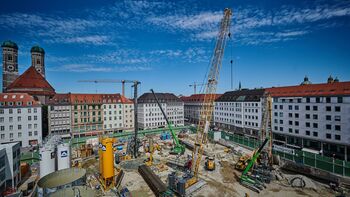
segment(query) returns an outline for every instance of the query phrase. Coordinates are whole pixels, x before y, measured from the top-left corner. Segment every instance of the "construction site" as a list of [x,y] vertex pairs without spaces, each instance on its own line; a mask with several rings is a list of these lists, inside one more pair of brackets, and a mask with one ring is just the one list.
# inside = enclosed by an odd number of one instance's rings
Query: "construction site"
[[[231,9],[226,8],[223,13],[214,50],[204,88],[204,99],[200,112],[198,124],[181,127],[175,127],[164,111],[161,103],[152,89],[150,91],[166,123],[165,127],[149,132],[145,130],[138,130],[137,113],[137,90],[134,98],[135,110],[135,131],[115,134],[102,134],[95,136],[68,139],[55,135],[51,135],[46,138],[40,147],[40,161],[28,167],[27,171],[31,171],[31,175],[20,188],[28,196],[79,196],[83,197],[94,196],[148,197],[152,196],[163,197],[182,196],[210,197],[221,196],[225,197],[238,196],[346,196],[348,180],[341,176],[332,175],[328,177],[320,176],[302,171],[298,172],[298,165],[293,166],[273,149],[271,121],[272,117],[272,97],[266,93],[263,98],[261,127],[257,139],[252,143],[239,142],[237,137],[231,137],[229,132],[219,130],[213,123],[213,116],[215,96],[225,47],[226,41],[232,35],[229,31],[232,13]],[[138,81],[130,81],[137,89]],[[293,153],[293,158],[299,156]]]

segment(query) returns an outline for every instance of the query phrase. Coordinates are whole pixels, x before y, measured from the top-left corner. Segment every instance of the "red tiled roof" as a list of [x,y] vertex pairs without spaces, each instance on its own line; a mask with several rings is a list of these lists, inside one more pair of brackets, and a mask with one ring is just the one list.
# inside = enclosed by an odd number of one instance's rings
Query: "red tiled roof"
[[121,99],[122,103],[127,104],[133,104],[133,100],[129,99],[124,96],[121,95]]
[[88,94],[72,93],[69,93],[65,94],[57,94],[48,102],[51,104],[62,104],[66,103],[73,104],[97,104],[116,103],[133,103],[133,102],[125,97],[124,97],[119,94]]
[[32,96],[26,93],[1,93],[0,96],[0,107],[21,107],[32,106],[36,106],[40,105],[40,102],[35,100]]
[[[180,98],[183,102],[203,102],[204,100],[204,98],[205,94],[193,94],[190,96],[184,96]],[[215,99],[219,98],[222,94],[216,94],[215,97]]]
[[55,90],[40,73],[32,66],[30,66],[24,73],[17,78],[14,82],[9,85],[6,91],[9,92],[23,92],[36,95],[53,95],[55,94]]
[[265,90],[270,93],[272,97],[292,97],[298,96],[302,97],[303,96],[322,96],[343,95],[350,95],[350,82],[334,82],[334,83],[312,84],[293,86],[278,87],[266,88]]

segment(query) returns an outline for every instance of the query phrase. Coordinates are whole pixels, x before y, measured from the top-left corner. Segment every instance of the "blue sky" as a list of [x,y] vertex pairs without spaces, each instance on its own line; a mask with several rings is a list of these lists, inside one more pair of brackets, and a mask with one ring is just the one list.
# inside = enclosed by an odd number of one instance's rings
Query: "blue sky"
[[[202,82],[212,55],[219,23],[225,7],[230,7],[233,11],[231,28],[232,38],[227,44],[217,92],[222,93],[231,89],[230,76],[230,60],[233,59],[233,84],[236,89],[240,80],[244,88],[267,87],[299,84],[306,74],[313,83],[325,82],[329,75],[336,76],[342,81],[350,81],[350,1],[267,1],[226,1],[222,0],[210,1],[166,1],[112,1],[108,0],[102,1],[83,0],[75,1],[23,1],[13,0],[0,6],[0,40],[14,40],[19,46],[19,68],[21,74],[30,64],[30,47],[37,44],[46,50],[46,71],[48,80],[58,92],[76,92],[95,93],[97,88],[99,93],[120,92],[121,84],[91,84],[77,83],[77,80],[88,79],[136,79],[142,81],[141,92],[145,92],[152,88],[159,92],[170,92],[187,95],[194,91],[188,85],[194,82]],[[127,87],[127,96],[131,95],[131,88]]]

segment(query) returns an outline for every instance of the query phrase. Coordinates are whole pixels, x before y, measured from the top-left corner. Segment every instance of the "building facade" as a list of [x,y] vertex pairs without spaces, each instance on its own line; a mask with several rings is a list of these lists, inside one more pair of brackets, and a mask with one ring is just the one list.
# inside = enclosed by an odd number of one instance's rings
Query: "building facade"
[[63,137],[79,137],[103,134],[111,132],[115,133],[133,129],[133,102],[119,94],[81,94],[69,93],[67,94],[57,94],[50,100],[48,108],[49,110],[48,114],[49,120],[49,133],[53,133],[63,135]]
[[[181,99],[184,103],[184,114],[185,122],[192,124],[198,124],[199,120],[200,111],[202,110],[205,94],[194,94],[190,96],[185,96],[181,97]],[[216,100],[218,98],[222,95],[220,94],[216,94],[215,97]]]
[[1,194],[9,188],[14,188],[16,189],[18,185],[21,181],[20,166],[20,144],[18,143],[10,143],[8,144],[1,144],[0,147],[0,194]]
[[71,106],[69,100],[69,95],[67,94],[56,94],[51,100],[50,98],[48,109],[48,127],[49,133],[61,135],[64,139],[70,137],[71,131]]
[[349,160],[350,136],[350,82],[339,82],[330,78],[327,83],[319,84],[304,83],[298,86],[279,87],[266,89],[273,97],[272,129],[274,134],[274,143],[292,148],[317,151],[321,154],[341,159]]
[[42,109],[40,103],[31,96],[25,93],[2,93],[0,96],[0,143],[2,144],[12,142],[19,142],[22,147],[35,146],[42,142]]
[[215,100],[214,113],[214,119],[215,125],[219,128],[234,132],[238,134],[249,136],[257,139],[261,125],[262,111],[262,101],[264,93],[264,89],[254,89],[252,90],[240,90],[227,92]]
[[[153,93],[145,93],[138,98],[138,123],[140,129],[147,129],[167,127],[166,122],[161,111],[152,94]],[[173,94],[169,93],[155,93],[159,101],[169,120],[175,127],[180,126],[184,126],[184,104],[182,100]]]

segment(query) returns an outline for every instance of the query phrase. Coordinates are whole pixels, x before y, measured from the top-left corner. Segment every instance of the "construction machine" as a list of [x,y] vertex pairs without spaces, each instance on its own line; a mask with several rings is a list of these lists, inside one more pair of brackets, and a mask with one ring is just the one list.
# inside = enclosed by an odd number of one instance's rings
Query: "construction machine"
[[180,143],[178,137],[177,138],[176,134],[172,128],[172,125],[164,111],[156,95],[153,90],[154,89],[149,90],[151,91],[162,113],[170,131],[172,135],[174,146],[171,152],[170,153],[172,154],[183,155],[185,151],[185,147],[181,144]]
[[243,171],[247,166],[251,159],[251,156],[247,154],[248,155],[245,155],[241,156],[235,165],[235,169],[240,170],[238,171]]
[[255,151],[252,157],[247,166],[242,173],[241,177],[240,178],[240,182],[242,185],[247,187],[259,193],[261,189],[262,190],[265,187],[263,182],[260,181],[251,175],[248,174],[248,173],[251,169],[255,163],[261,152],[269,140],[269,138],[265,138],[264,142],[262,144],[257,151]]
[[214,157],[210,156],[207,156],[209,157],[206,157],[205,165],[205,169],[211,171],[215,170],[215,161]]
[[[206,85],[204,89],[204,97],[199,116],[199,121],[197,126],[197,130],[192,154],[190,172],[183,177],[173,177],[173,174],[169,174],[168,178],[169,180],[169,187],[180,195],[187,195],[186,191],[190,192],[194,188],[198,188],[205,183],[204,181],[199,179],[198,174],[200,164],[204,150],[204,147],[207,142],[207,137],[210,126],[212,119],[214,107],[214,103],[216,96],[216,91],[219,78],[220,68],[221,70],[223,56],[226,44],[226,41],[231,34],[229,32],[230,25],[232,13],[231,9],[227,8],[224,11],[224,15],[221,21],[219,30],[214,51],[209,67],[209,71],[207,77]],[[176,183],[173,183],[173,179],[177,180]]]

